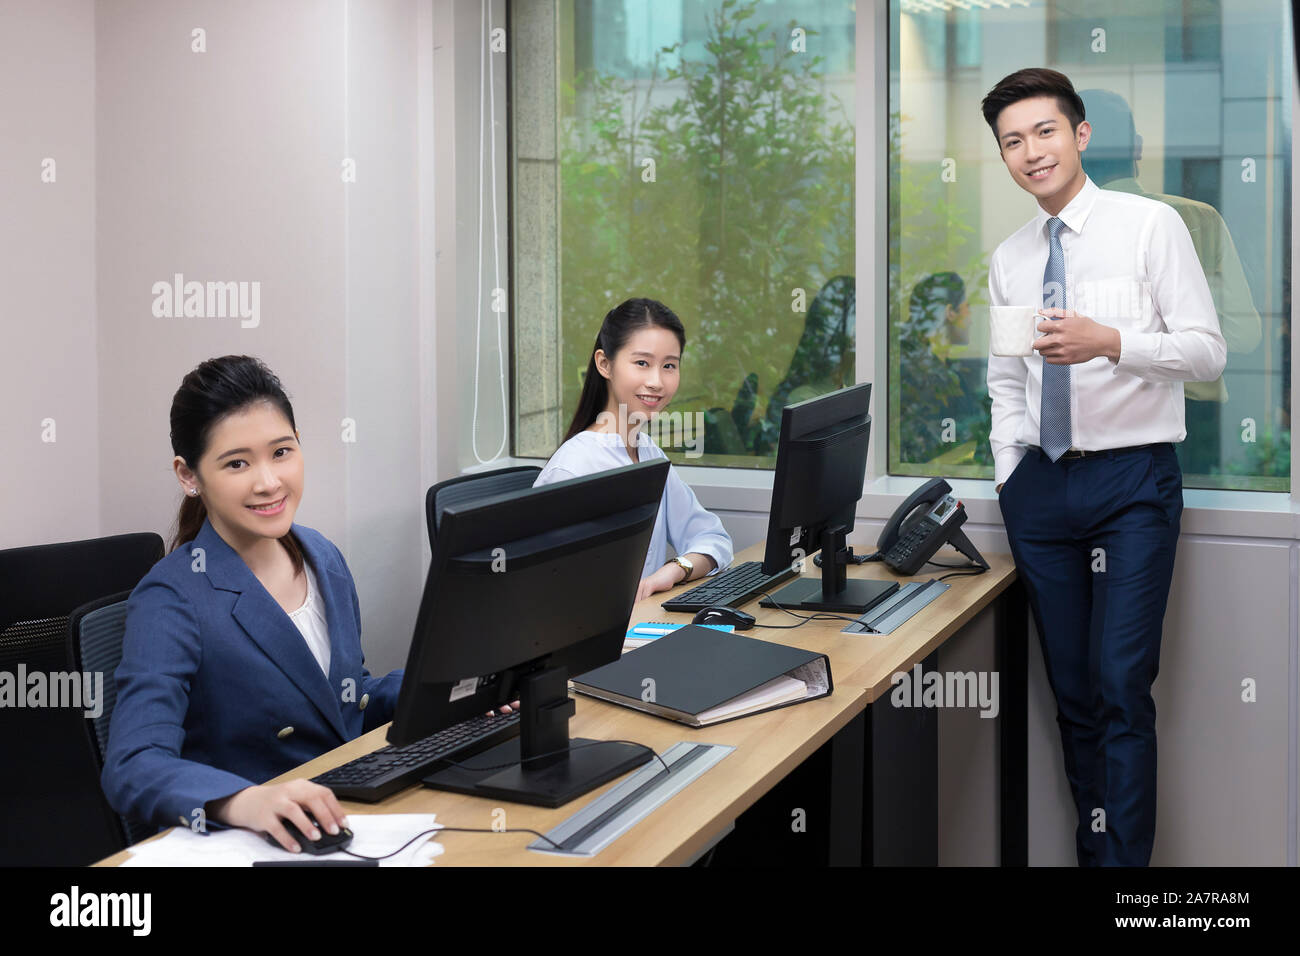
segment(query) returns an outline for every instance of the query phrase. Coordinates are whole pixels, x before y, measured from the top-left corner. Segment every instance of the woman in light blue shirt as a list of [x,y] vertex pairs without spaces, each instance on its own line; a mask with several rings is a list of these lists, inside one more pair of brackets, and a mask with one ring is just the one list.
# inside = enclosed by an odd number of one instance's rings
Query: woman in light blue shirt
[[[679,318],[661,302],[640,298],[625,301],[607,313],[594,345],[578,407],[562,446],[556,451],[534,483],[538,486],[666,456],[642,427],[666,408],[679,387],[679,366],[685,346],[685,330]],[[700,505],[691,489],[670,466],[636,600],[729,566],[733,556],[732,542],[719,519]],[[667,545],[671,544],[678,557],[667,560]]]

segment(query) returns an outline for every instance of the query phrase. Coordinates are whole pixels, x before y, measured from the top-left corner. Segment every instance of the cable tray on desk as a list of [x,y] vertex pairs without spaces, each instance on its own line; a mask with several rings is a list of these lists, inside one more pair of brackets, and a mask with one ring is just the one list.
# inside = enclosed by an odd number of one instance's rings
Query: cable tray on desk
[[933,579],[925,582],[909,582],[880,604],[872,608],[855,622],[847,625],[842,629],[842,633],[870,633],[886,635],[891,633],[911,617],[946,591],[951,586]]
[[560,851],[549,841],[538,839],[528,845],[528,849],[557,855],[594,856],[638,822],[716,764],[735,749],[733,746],[679,742],[662,755],[671,772],[666,772],[658,759],[646,763],[625,780],[571,816],[545,835],[561,847]]

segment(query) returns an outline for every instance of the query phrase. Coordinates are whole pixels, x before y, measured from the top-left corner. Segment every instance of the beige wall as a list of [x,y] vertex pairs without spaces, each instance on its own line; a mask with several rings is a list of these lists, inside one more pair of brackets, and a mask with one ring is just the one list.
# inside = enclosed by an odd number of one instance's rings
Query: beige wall
[[[433,175],[429,112],[447,105],[430,94],[433,18],[418,0],[227,2],[4,2],[0,38],[0,85],[30,94],[3,98],[2,126],[19,131],[17,147],[0,151],[5,228],[0,239],[0,287],[5,288],[5,435],[24,467],[6,470],[0,508],[5,544],[29,544],[143,530],[169,533],[181,497],[170,467],[168,405],[184,373],[205,358],[234,352],[259,356],[281,377],[295,408],[309,470],[299,521],[328,535],[349,559],[361,598],[365,647],[372,669],[383,671],[403,664],[427,561],[422,509],[424,488],[437,477],[435,409],[421,398],[434,374],[420,359],[436,352],[435,315],[420,302],[437,296],[433,280],[421,284],[420,260],[430,255]],[[235,317],[157,318],[152,285],[177,273],[189,280],[260,283],[260,316],[255,328]],[[40,156],[58,157],[58,186],[39,184]],[[56,418],[57,443],[41,444],[39,421]],[[343,183],[342,162],[356,160],[356,182]],[[206,53],[192,50],[195,28],[205,30]],[[356,442],[343,441],[343,419],[355,421]]]
[[[95,18],[92,0],[0,0],[0,253],[0,442],[9,463],[0,468],[0,548],[97,536],[100,517],[100,427],[95,322],[95,188],[96,166],[94,110]],[[54,182],[42,182],[43,163],[53,159]]]

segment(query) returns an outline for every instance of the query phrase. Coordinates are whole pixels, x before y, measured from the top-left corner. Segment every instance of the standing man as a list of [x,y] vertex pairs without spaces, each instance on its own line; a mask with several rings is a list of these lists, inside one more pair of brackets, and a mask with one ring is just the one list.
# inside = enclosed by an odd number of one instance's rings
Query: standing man
[[1183,506],[1181,473],[1172,443],[1185,439],[1183,381],[1214,381],[1223,370],[1227,354],[1211,295],[1186,227],[1171,206],[1141,196],[1101,190],[1083,173],[1080,156],[1092,135],[1081,100],[1066,75],[1047,69],[1025,69],[1003,78],[983,100],[982,109],[1012,180],[1037,200],[1037,215],[996,248],[989,269],[990,304],[997,306],[1044,306],[1032,357],[989,357],[987,381],[992,404],[991,442],[997,491],[1016,567],[1026,586],[1057,708],[1066,772],[1078,812],[1076,845],[1079,865],[1148,865],[1154,839],[1156,799],[1155,707],[1151,697]]

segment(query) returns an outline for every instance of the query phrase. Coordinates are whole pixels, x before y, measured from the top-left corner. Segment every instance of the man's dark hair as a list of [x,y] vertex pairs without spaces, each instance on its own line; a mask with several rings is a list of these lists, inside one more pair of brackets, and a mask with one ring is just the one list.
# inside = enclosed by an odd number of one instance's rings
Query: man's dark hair
[[997,139],[997,118],[1005,108],[1022,100],[1042,96],[1055,97],[1061,111],[1070,122],[1073,131],[1077,131],[1078,124],[1085,119],[1085,106],[1069,78],[1060,72],[1045,68],[1027,68],[1015,72],[1001,79],[982,101],[981,108],[985,119]]

